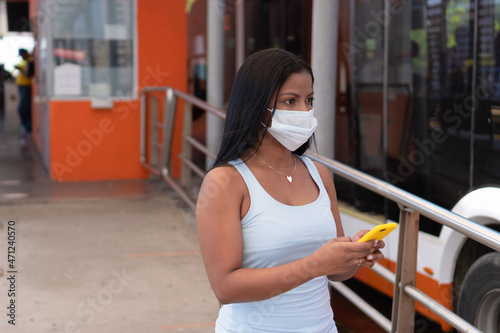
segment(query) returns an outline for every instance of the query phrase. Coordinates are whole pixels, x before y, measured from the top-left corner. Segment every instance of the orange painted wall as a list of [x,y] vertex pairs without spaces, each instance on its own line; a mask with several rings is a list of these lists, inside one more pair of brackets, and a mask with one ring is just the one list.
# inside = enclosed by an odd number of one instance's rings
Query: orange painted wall
[[54,101],[50,103],[51,117],[51,170],[52,178],[59,181],[76,180],[93,180],[116,179],[138,178],[147,176],[139,164],[139,102],[115,102],[113,110],[92,110],[89,101],[67,102]]
[[[139,100],[127,101],[115,101],[112,110],[93,110],[89,101],[50,101],[50,140],[51,154],[50,171],[52,179],[62,181],[79,181],[145,178],[150,175],[140,166],[140,104]],[[146,86],[171,86],[182,91],[186,91],[187,83],[187,15],[182,1],[139,0],[137,4],[138,90]],[[180,151],[180,131],[176,131],[173,150],[174,162],[173,175],[179,175],[180,163],[177,157]],[[181,117],[177,117],[176,127],[181,126]]]

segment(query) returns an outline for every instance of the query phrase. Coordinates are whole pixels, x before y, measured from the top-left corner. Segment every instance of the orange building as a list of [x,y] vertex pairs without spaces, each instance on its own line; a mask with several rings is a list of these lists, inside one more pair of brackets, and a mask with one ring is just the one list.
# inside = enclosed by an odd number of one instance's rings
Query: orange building
[[[150,175],[140,164],[140,95],[143,88],[153,86],[170,86],[185,92],[187,85],[187,17],[184,1],[127,0],[119,1],[75,1],[53,2],[30,0],[30,20],[35,40],[36,75],[33,85],[33,136],[42,158],[53,180],[64,181],[90,181],[146,178]],[[179,167],[179,162],[174,159],[174,174]],[[173,156],[177,155],[175,146]]]

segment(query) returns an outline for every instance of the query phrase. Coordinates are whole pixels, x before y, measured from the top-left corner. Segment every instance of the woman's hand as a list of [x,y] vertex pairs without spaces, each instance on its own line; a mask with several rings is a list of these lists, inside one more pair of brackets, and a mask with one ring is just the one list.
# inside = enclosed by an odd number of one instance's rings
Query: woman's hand
[[[359,258],[361,259],[359,263],[357,264],[362,263],[357,267],[366,267],[370,268],[374,266],[375,262],[382,260],[384,256],[380,250],[381,249],[385,247],[385,242],[383,241],[373,240],[372,242],[374,243],[373,250],[366,258]],[[370,231],[368,230],[361,230],[353,237],[353,241],[356,242],[360,239],[367,233]]]
[[345,280],[353,276],[360,267],[372,268],[376,261],[381,261],[384,257],[380,250],[385,246],[385,242],[373,240],[365,242],[356,242],[369,230],[362,230],[355,235],[351,241],[351,237],[339,237],[331,240],[325,244],[311,256],[312,263],[309,263],[309,266],[318,270],[318,275],[327,275],[330,280],[339,281]]
[[318,275],[329,275],[327,276],[350,274],[362,261],[362,265],[366,266],[368,261],[366,258],[376,252],[378,249],[374,247],[374,241],[364,242],[353,242],[350,237],[339,237],[331,240],[325,244],[312,255],[311,256],[309,265],[313,269],[318,269]]

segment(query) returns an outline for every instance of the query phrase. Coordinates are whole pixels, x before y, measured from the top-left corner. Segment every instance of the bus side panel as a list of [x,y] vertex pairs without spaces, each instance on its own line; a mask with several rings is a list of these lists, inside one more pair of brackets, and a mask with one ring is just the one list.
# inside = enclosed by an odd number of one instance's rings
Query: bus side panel
[[[452,284],[439,284],[436,280],[417,272],[417,288],[447,308],[451,310],[452,304]],[[391,298],[394,296],[394,286],[379,275],[371,270],[366,268],[361,268],[355,276],[355,278],[359,280],[382,293]],[[418,302],[416,302],[415,308],[418,312],[434,321],[438,322],[444,331],[450,331],[453,327],[447,323]],[[379,263],[388,268],[393,272],[395,272],[397,263],[384,259]],[[419,325],[418,321],[415,325]]]

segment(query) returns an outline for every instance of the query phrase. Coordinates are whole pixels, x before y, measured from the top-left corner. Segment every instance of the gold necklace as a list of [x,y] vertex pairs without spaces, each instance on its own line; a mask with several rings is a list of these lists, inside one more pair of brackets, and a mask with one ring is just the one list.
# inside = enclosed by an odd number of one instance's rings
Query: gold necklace
[[256,155],[256,151],[255,153],[254,151],[249,149],[249,150],[252,154],[254,156],[261,162],[270,168],[274,171],[281,175],[286,177],[289,182],[292,183],[293,179],[292,177],[296,169],[297,164],[296,162],[296,158],[292,153],[292,155],[294,159],[294,167],[290,175],[287,175],[277,170],[273,167],[264,161]]

